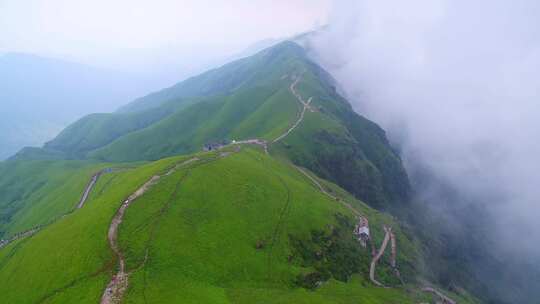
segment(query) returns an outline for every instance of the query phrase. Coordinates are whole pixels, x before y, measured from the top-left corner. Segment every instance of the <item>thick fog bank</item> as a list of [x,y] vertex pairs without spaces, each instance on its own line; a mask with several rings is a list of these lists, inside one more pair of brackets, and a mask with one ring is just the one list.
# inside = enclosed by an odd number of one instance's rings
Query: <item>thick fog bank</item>
[[[309,42],[313,57],[334,75],[357,111],[380,123],[388,132],[393,141],[400,145],[404,160],[415,183],[417,171],[427,172],[458,191],[468,204],[484,204],[494,220],[490,220],[484,227],[493,241],[493,250],[505,258],[531,260],[540,257],[540,206],[540,118],[540,1],[453,1],[447,0],[423,1],[337,0],[328,27]],[[433,189],[417,189],[421,195],[430,197],[434,208],[438,203]]]

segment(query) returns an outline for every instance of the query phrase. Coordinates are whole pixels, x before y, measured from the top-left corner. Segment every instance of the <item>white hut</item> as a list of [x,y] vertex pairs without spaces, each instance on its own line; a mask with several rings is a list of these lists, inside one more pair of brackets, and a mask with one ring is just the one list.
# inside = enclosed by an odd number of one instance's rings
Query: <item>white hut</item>
[[370,238],[369,223],[366,217],[360,217],[358,223],[355,228],[354,233],[357,237],[358,241],[360,242],[363,247],[366,247],[366,243]]

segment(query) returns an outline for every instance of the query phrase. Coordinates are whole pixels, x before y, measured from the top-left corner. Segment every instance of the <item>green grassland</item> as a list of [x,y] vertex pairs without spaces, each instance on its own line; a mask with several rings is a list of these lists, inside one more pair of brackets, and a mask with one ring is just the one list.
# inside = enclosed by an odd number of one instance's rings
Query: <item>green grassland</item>
[[[257,302],[280,303],[357,303],[359,299],[365,299],[365,303],[410,303],[415,295],[402,288],[384,289],[374,287],[366,280],[365,265],[359,266],[350,262],[358,259],[364,263],[369,260],[367,250],[359,247],[347,226],[347,232],[330,239],[360,256],[335,257],[321,244],[314,240],[313,235],[321,234],[331,236],[331,232],[340,227],[340,218],[349,224],[353,217],[350,211],[322,194],[302,175],[286,164],[252,148],[216,160],[200,154],[201,161],[179,169],[159,182],[129,208],[120,229],[119,239],[127,260],[128,269],[133,270],[125,302],[180,303],[252,303]],[[123,200],[150,177],[185,160],[185,156],[170,158],[129,169],[106,174],[99,180],[86,206],[53,223],[31,237],[14,242],[0,250],[0,292],[8,303],[96,303],[115,268],[115,261],[108,245],[106,235],[111,218]],[[300,287],[299,281],[304,275],[328,269],[330,274],[321,286],[312,290]],[[302,258],[314,248],[323,251],[325,257],[312,261]],[[299,240],[312,247],[304,250],[294,245],[293,240]],[[377,239],[381,236],[379,219],[373,219]],[[399,242],[410,243],[406,236],[398,234]],[[359,270],[352,273],[344,270],[351,264]],[[358,202],[363,213],[370,208]],[[391,222],[390,217],[382,216],[383,220]]]
[[117,138],[127,133],[133,132],[146,127],[166,117],[174,110],[170,107],[165,106],[140,113],[105,114],[92,114],[85,117],[80,120],[75,124],[69,126],[59,134],[56,139],[44,145],[47,150],[60,151],[66,156],[72,158],[83,157],[87,151],[95,149],[105,145],[111,142]]
[[[208,101],[200,102],[174,114],[148,128],[127,135],[104,147],[90,153],[90,157],[110,161],[133,161],[143,159],[153,160],[172,155],[193,152],[199,150],[206,142],[237,138],[242,139],[253,138],[259,135],[276,134],[287,128],[289,121],[293,119],[296,113],[294,97],[287,93],[287,82],[283,80],[273,88],[259,87],[241,90],[230,96],[212,98]],[[268,115],[267,109],[283,108],[291,109],[286,112],[280,111],[281,116],[277,115]],[[259,122],[260,117],[271,120],[253,129],[251,127]]]
[[[111,220],[123,201],[154,174],[162,175],[159,181],[129,207],[119,230],[118,240],[130,274],[125,303],[426,303],[431,297],[418,292],[417,280],[426,269],[419,249],[423,246],[408,226],[386,213],[407,210],[410,186],[399,156],[390,146],[382,129],[372,122],[356,114],[346,100],[337,94],[330,76],[311,61],[301,47],[291,42],[285,42],[254,55],[213,70],[137,100],[115,113],[90,115],[73,124],[41,149],[26,149],[11,160],[0,164],[0,238],[40,225],[44,227],[32,236],[15,241],[0,249],[0,294],[6,303],[96,303],[116,270],[118,262],[107,241],[107,233]],[[354,215],[343,200],[368,218],[376,248],[383,241],[383,225],[392,226],[397,238],[398,264],[406,284],[402,286],[390,267],[390,249],[382,257],[377,268],[376,279],[394,288],[379,288],[371,284],[368,277],[370,252],[355,240],[352,233],[355,223]],[[296,89],[306,99],[312,95],[315,112],[307,111],[301,124],[283,140],[270,145],[268,155],[259,147],[243,147],[239,153],[233,147],[211,153],[197,153],[197,161],[178,168],[168,176],[162,174],[191,157],[207,142],[237,139],[261,138],[270,141],[282,134],[297,120],[301,106],[289,89],[294,75],[302,77]],[[83,209],[74,209],[91,176],[103,168],[121,169],[102,174]],[[294,165],[303,167],[341,201],[325,196],[311,180],[297,170]],[[462,303],[475,303],[465,292]]]
[[[412,303],[405,290],[397,289],[383,292],[366,282],[366,272],[369,255],[367,249],[360,248],[353,238],[349,227],[340,242],[357,255],[334,257],[340,250],[330,251],[313,261],[303,260],[292,240],[300,240],[321,250],[321,245],[312,242],[312,235],[317,232],[328,234],[338,225],[337,216],[341,215],[353,223],[353,216],[349,210],[321,193],[292,167],[254,150],[248,150],[220,160],[185,168],[166,178],[148,192],[142,200],[127,211],[125,222],[120,231],[120,241],[126,255],[128,268],[134,271],[126,302],[133,303],[176,303],[343,303],[353,303],[365,298],[367,303]],[[316,266],[337,269],[321,288],[307,291],[297,284],[298,277],[317,271]],[[353,269],[365,270],[355,279],[342,268]],[[355,265],[356,258],[365,265]],[[380,223],[378,218],[373,220],[375,226]]]
[[107,164],[98,164],[94,162],[82,161],[12,161],[0,163],[0,237],[6,238],[14,233],[24,231],[38,225],[43,225],[72,210],[77,204],[83,191],[92,175],[104,168]]
[[[44,228],[33,236],[12,243],[0,250],[0,291],[3,303],[97,303],[105,286],[109,280],[116,261],[114,260],[106,238],[107,231],[112,217],[123,200],[155,173],[170,166],[174,160],[164,160],[134,169],[115,172],[106,175],[100,179],[84,208],[80,209]],[[64,183],[71,183],[68,179]],[[63,204],[59,199],[58,204]]]

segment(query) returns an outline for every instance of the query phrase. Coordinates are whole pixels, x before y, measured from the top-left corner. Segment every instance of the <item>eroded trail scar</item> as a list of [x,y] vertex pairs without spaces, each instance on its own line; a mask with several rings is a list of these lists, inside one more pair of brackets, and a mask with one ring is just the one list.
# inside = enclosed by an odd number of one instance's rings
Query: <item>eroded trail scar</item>
[[300,80],[300,76],[290,85],[290,90],[292,93],[301,104],[302,105],[302,109],[300,113],[296,122],[284,133],[272,141],[272,143],[278,142],[290,134],[302,121],[304,117],[306,110],[308,109],[313,112],[314,112],[310,105],[313,98],[314,97],[310,97],[306,102],[302,97],[296,90],[296,86]]
[[311,98],[309,98],[306,102],[302,97],[296,90],[296,86],[300,80],[300,77],[299,77],[291,84],[290,89],[290,90],[293,94],[304,107],[308,109],[312,112],[314,112],[313,108],[311,108],[310,104],[311,102]]
[[78,209],[82,208],[87,200],[90,193],[97,182],[97,181],[103,172],[104,171],[101,171],[93,175],[90,181],[85,189],[77,206],[77,210]]
[[266,140],[260,139],[249,139],[245,140],[233,141],[232,145],[236,145],[251,144],[258,145],[264,148],[265,154],[269,154],[268,149],[268,144]]
[[296,169],[305,176],[324,194],[334,200],[337,200],[337,197],[333,195],[326,191],[326,189],[313,177],[303,169],[297,166],[295,166]]
[[[108,233],[108,240],[111,248],[118,260],[118,271],[112,278],[105,290],[102,296],[101,300],[101,304],[120,303],[128,285],[128,279],[129,275],[126,271],[125,259],[120,249],[118,242],[118,228],[122,221],[128,207],[138,198],[159,181],[162,176],[160,175],[156,175],[151,178],[127,198],[122,204],[116,213],[111,222]],[[195,157],[175,166],[163,175],[166,176],[171,175],[174,171],[180,167],[199,160],[199,159]]]
[[397,246],[396,239],[395,235],[393,231],[390,231],[391,252],[391,266],[397,278],[400,280],[403,285],[404,283],[401,277],[400,272],[397,266]]
[[328,192],[319,181],[318,181],[310,174],[305,170],[299,166],[293,165],[295,169],[301,173],[309,179],[323,194],[336,201],[351,211],[355,216],[359,218],[363,218],[364,216],[348,203],[344,200],[343,200],[336,196]]
[[154,176],[125,200],[113,218],[108,233],[108,238],[110,246],[119,261],[119,268],[117,274],[113,276],[106,289],[102,297],[101,302],[102,304],[119,303],[128,285],[128,276],[126,273],[124,256],[119,248],[118,241],[118,228],[122,221],[126,210],[135,199],[141,196],[154,184],[159,180],[160,176]]
[[380,248],[377,253],[373,258],[370,265],[370,280],[375,284],[379,286],[384,286],[384,285],[375,279],[375,271],[376,265],[379,259],[381,258],[385,251],[389,241],[391,237],[392,231],[390,227],[389,227],[384,226],[385,234],[383,242]]
[[[0,249],[6,246],[12,242],[16,241],[20,239],[32,236],[38,232],[44,227],[53,223],[57,220],[63,218],[75,210],[72,210],[68,212],[57,217],[48,223],[39,225],[18,233],[14,235],[9,239],[0,239]],[[100,176],[103,174],[104,170],[103,170],[93,175],[91,179],[84,190],[82,196],[77,204],[76,209],[81,209],[84,205],[88,198],[91,191],[92,191]]]
[[439,298],[443,304],[457,304],[457,302],[451,299],[437,290],[431,287],[426,287],[422,288],[422,291],[427,293],[431,293]]

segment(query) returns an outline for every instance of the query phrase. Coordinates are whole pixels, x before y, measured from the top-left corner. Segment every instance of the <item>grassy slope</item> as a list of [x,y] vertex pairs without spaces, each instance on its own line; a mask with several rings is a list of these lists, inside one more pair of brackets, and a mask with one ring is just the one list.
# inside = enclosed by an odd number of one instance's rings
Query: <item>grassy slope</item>
[[[312,230],[326,230],[335,225],[335,217],[337,213],[352,217],[350,211],[317,191],[311,183],[291,167],[275,161],[267,156],[250,150],[218,161],[182,170],[163,180],[138,203],[129,209],[119,237],[122,245],[127,254],[128,268],[135,269],[127,299],[127,303],[143,303],[145,298],[151,303],[160,303],[180,301],[184,303],[355,303],[360,299],[371,299],[365,303],[409,303],[411,299],[401,290],[382,290],[367,284],[365,274],[348,282],[330,281],[322,287],[313,292],[293,286],[297,275],[313,270],[295,260],[288,261],[294,251],[289,240],[290,235],[304,239],[308,238]],[[262,249],[255,248],[258,241],[265,244]],[[379,219],[373,219],[374,227],[380,224]],[[144,264],[146,249],[150,255]],[[363,250],[363,255],[368,256],[367,250]],[[400,239],[405,237],[399,232]]]
[[[84,158],[88,152],[107,145],[121,137],[145,128],[192,104],[223,96],[240,95],[236,91],[246,89],[255,94],[251,97],[241,93],[239,98],[247,98],[253,101],[258,96],[256,88],[260,89],[264,87],[275,91],[275,81],[288,72],[298,68],[298,60],[302,55],[301,48],[291,43],[286,43],[277,48],[268,49],[253,56],[226,65],[220,68],[212,70],[182,82],[170,88],[151,94],[128,105],[119,112],[110,114],[96,114],[90,115],[78,121],[67,128],[56,138],[45,145],[44,150],[62,151],[69,157]],[[178,133],[183,129],[176,129]],[[144,157],[140,154],[139,159]]]
[[[298,103],[287,89],[291,79],[281,79],[285,73],[304,71],[297,89],[303,97],[315,96],[313,104],[318,110],[317,114],[308,112],[301,126],[283,141],[271,148],[272,153],[306,167],[323,177],[335,182],[379,209],[385,209],[407,196],[408,182],[399,159],[387,143],[384,133],[378,126],[352,112],[347,102],[337,95],[324,74],[319,68],[307,62],[293,50],[284,56],[269,55],[252,65],[240,65],[234,69],[234,80],[226,70],[218,70],[202,75],[203,81],[192,79],[186,94],[182,87],[164,91],[145,100],[150,103],[140,108],[132,108],[120,113],[91,116],[68,129],[46,148],[61,150],[70,157],[82,156],[92,149],[91,155],[102,160],[127,161],[144,159],[152,160],[176,154],[197,151],[204,142],[215,140],[251,138],[255,137],[271,139],[282,133],[295,120]],[[38,168],[34,173],[26,172],[20,176],[25,180],[31,175],[44,176],[50,172],[53,182],[41,192],[19,199],[28,207],[19,213],[9,225],[11,232],[23,230],[37,223],[43,223],[69,210],[75,203],[91,173],[68,175],[65,168],[58,168],[58,177],[54,177],[54,170],[42,167],[43,174]],[[16,195],[44,181],[30,178],[26,185],[8,179],[3,188]],[[413,251],[408,243],[400,244],[399,248],[406,248],[400,256],[400,266],[412,272]],[[187,103],[183,99],[191,94],[205,97]],[[390,277],[389,272],[381,266],[377,277]],[[72,202],[63,198],[63,193],[77,198]],[[72,183],[60,183],[70,176],[74,177]],[[383,236],[376,229],[373,234],[380,240]],[[68,294],[77,289],[71,289],[61,295],[70,299]],[[218,286],[232,294],[236,291]],[[246,293],[258,288],[248,287]],[[17,190],[11,185],[24,186]],[[282,285],[276,292],[283,292]],[[278,295],[268,291],[273,297]],[[370,218],[379,216],[375,213]]]
[[10,244],[0,250],[0,292],[4,303],[97,303],[110,276],[114,263],[106,237],[111,218],[123,200],[156,172],[170,166],[172,160],[164,160],[134,169],[107,174],[100,179],[89,200],[84,207],[48,226],[33,236]]
[[[205,143],[211,141],[220,141],[224,139],[244,139],[257,137],[261,135],[266,136],[283,132],[295,115],[295,101],[292,95],[286,90],[287,82],[283,80],[270,87],[259,87],[241,90],[230,96],[217,98],[204,102],[200,102],[172,115],[166,119],[148,128],[127,135],[107,146],[90,153],[91,157],[112,161],[130,161],[142,159],[153,160],[181,153],[188,153],[196,151]],[[272,110],[279,109],[279,115],[273,115]],[[252,128],[256,123],[258,128]],[[290,109],[285,112],[281,109]]]
[[[45,150],[58,151],[64,153],[67,157],[80,158],[85,156],[86,152],[103,146],[128,133],[143,129],[168,116],[179,107],[174,104],[168,104],[143,112],[134,113],[92,114],[81,119],[64,130],[53,140],[45,144]],[[190,101],[183,101],[187,104]]]
[[287,157],[297,164],[309,168],[319,176],[334,182],[377,209],[400,209],[408,199],[410,188],[407,175],[401,163],[399,156],[393,151],[386,138],[384,131],[374,123],[355,113],[351,108],[350,104],[340,96],[331,85],[333,80],[320,67],[308,62],[305,71],[302,75],[302,81],[298,84],[297,91],[306,98],[313,96],[313,107],[317,109],[316,113],[306,112],[305,120],[298,129],[271,150],[277,154]]
[[[288,258],[292,251],[289,235],[309,239],[310,230],[327,230],[336,225],[336,212],[351,218],[351,212],[319,193],[307,179],[289,166],[252,149],[217,161],[180,170],[162,180],[128,209],[125,220],[120,229],[120,242],[127,254],[129,269],[135,269],[143,259],[145,248],[149,249],[149,257],[145,265],[133,274],[127,297],[128,302],[141,302],[144,294],[150,302],[168,302],[176,300],[197,303],[252,303],[257,302],[280,303],[357,303],[360,298],[367,303],[411,303],[411,295],[400,289],[377,289],[366,282],[366,273],[354,277],[348,282],[331,280],[313,292],[293,286],[297,274],[313,271],[312,267],[294,258],[289,263]],[[176,157],[148,164],[139,168],[106,174],[98,183],[85,207],[45,228],[33,237],[15,242],[0,250],[0,293],[8,303],[35,303],[42,299],[46,303],[96,303],[111,274],[113,262],[106,235],[111,218],[123,199],[154,174],[186,158]],[[375,219],[373,225],[379,239],[381,234],[379,220]],[[259,240],[265,242],[264,248],[258,250],[254,247]],[[286,204],[286,197],[289,190],[290,202]],[[398,234],[400,241],[405,236]],[[169,202],[169,208],[162,209]]]
[[85,187],[93,175],[106,165],[83,161],[16,161],[0,163],[0,212],[1,216],[0,229],[0,237],[8,237],[14,233],[24,231],[38,225],[43,225],[73,209],[77,204]]

